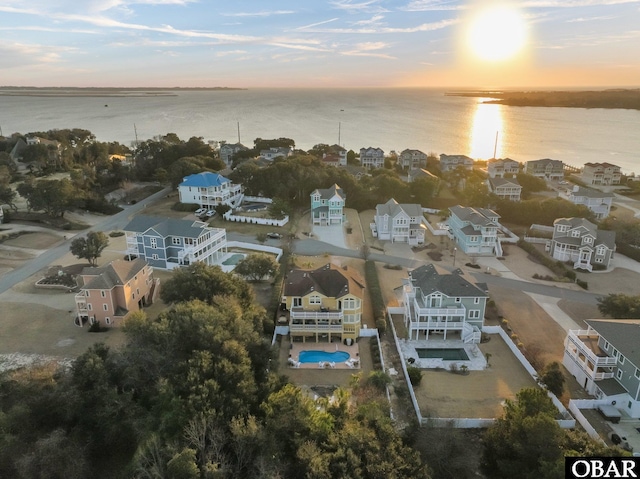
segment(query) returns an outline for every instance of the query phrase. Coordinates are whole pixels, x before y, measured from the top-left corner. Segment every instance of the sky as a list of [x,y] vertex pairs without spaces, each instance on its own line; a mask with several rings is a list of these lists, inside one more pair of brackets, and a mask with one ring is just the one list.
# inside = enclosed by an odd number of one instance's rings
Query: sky
[[640,87],[640,0],[470,0],[234,0],[0,0],[0,85],[29,86],[130,87],[356,87],[535,88],[608,87]]

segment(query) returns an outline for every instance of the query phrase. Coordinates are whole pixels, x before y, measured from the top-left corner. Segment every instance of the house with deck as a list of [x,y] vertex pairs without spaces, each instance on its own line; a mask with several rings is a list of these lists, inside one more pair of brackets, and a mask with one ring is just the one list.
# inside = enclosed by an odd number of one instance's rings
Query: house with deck
[[81,326],[88,322],[92,324],[96,322],[111,327],[121,325],[131,313],[140,310],[145,306],[150,305],[159,292],[160,282],[153,277],[153,269],[142,257],[131,261],[116,260],[102,267],[88,267],[83,269],[79,276],[81,284],[80,290],[75,296],[77,316],[75,321],[77,326]]
[[596,219],[600,220],[609,216],[614,196],[612,193],[607,193],[597,190],[576,185],[575,185],[569,193],[568,199],[573,203],[579,205],[584,205],[594,212]]
[[365,284],[358,272],[346,266],[340,267],[333,264],[327,264],[315,270],[292,269],[285,276],[283,293],[280,310],[288,313],[289,334],[292,340],[311,341],[337,341],[351,343],[356,341],[360,334]]
[[532,160],[525,163],[524,173],[532,175],[543,179],[560,180],[564,178],[564,165],[562,161],[549,159],[541,159],[539,160]]
[[367,147],[369,148],[360,148],[360,162],[361,166],[371,169],[376,168],[384,168],[384,151],[379,148]]
[[370,224],[373,236],[381,240],[386,241],[406,243],[413,245],[423,244],[427,227],[421,205],[417,204],[399,204],[392,198],[386,203],[377,205],[373,223]]
[[179,184],[178,189],[181,204],[182,203],[196,204],[203,208],[210,209],[222,204],[235,208],[240,205],[244,196],[241,185],[235,184],[225,177],[217,173],[207,172],[201,173],[193,174],[183,178],[183,182]]
[[623,412],[632,418],[640,418],[640,347],[640,320],[602,319],[585,320],[587,330],[569,330],[565,342],[563,364],[585,390],[590,394]]
[[240,151],[245,151],[250,149],[239,142],[233,144],[227,143],[220,145],[219,151],[220,159],[225,162],[226,166],[231,166],[235,154]]
[[292,149],[288,147],[271,147],[271,148],[260,151],[260,157],[266,160],[272,161],[278,158],[285,158],[291,156],[292,152]]
[[574,269],[581,269],[592,271],[594,266],[598,265],[608,268],[616,250],[615,239],[615,231],[598,230],[597,226],[584,218],[559,218],[554,221],[552,238],[548,245],[549,253],[554,259],[565,262],[573,262]]
[[499,220],[500,216],[492,210],[483,208],[465,207],[459,205],[448,208],[451,214],[447,221],[449,232],[449,236],[454,239],[463,252],[467,254],[471,254],[489,256],[502,256],[502,249],[498,237],[498,231],[500,227]]
[[419,150],[415,149],[404,149],[400,154],[398,158],[398,163],[402,168],[409,169],[413,169],[425,167],[427,162],[427,155],[423,152]]
[[483,326],[486,303],[489,298],[486,283],[474,283],[465,278],[460,269],[450,272],[428,263],[409,272],[409,277],[403,281],[403,294],[404,320],[410,340],[434,339],[447,340],[461,340],[466,343],[479,343],[481,338],[481,330]]
[[495,195],[501,199],[512,201],[520,201],[521,197],[522,187],[515,178],[510,178],[506,179],[501,177],[490,177],[487,181],[489,192]]
[[325,152],[322,159],[324,163],[334,166],[347,166],[347,150],[343,147],[337,144],[334,144],[329,147],[328,151]]
[[171,269],[200,261],[210,265],[218,264],[223,258],[227,251],[226,231],[222,229],[209,227],[206,223],[199,221],[166,218],[142,215],[138,215],[131,220],[128,225],[123,228],[126,234],[127,255],[143,258],[154,268]]
[[582,181],[587,184],[594,185],[620,185],[622,175],[620,167],[606,162],[602,163],[593,163],[589,162],[584,164],[582,172]]
[[312,224],[321,226],[334,225],[342,225],[345,220],[345,215],[343,211],[345,205],[346,197],[342,189],[336,183],[332,187],[325,189],[316,189],[311,194],[311,214]]
[[440,154],[439,163],[440,171],[445,172],[456,170],[459,166],[470,172],[473,168],[473,159],[465,155],[454,155]]
[[520,164],[516,161],[509,158],[503,159],[492,159],[488,160],[487,165],[487,173],[490,178],[503,178],[511,176],[512,177],[518,174],[520,170]]

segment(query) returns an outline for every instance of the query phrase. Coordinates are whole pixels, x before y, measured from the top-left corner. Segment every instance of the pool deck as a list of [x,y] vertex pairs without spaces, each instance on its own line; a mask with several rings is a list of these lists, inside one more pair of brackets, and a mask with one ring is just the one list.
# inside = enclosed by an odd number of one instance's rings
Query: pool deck
[[[420,340],[412,340],[400,339],[399,343],[404,358],[415,358],[414,366],[419,368],[430,369],[443,368],[448,369],[453,362],[459,366],[466,365],[469,370],[484,370],[486,367],[486,359],[477,344],[470,344],[464,343],[460,340],[442,340],[438,339]],[[470,360],[444,360],[440,358],[419,358],[416,348],[435,349],[464,349]]]
[[359,353],[359,346],[357,343],[350,346],[336,342],[332,343],[322,342],[293,342],[290,347],[290,357],[296,365],[289,367],[294,367],[298,369],[326,369],[331,367],[326,364],[321,368],[317,362],[309,363],[302,363],[298,364],[299,355],[301,351],[323,351],[329,353],[340,351],[349,353],[351,359],[358,359],[357,364],[350,366],[345,362],[336,362],[334,369],[354,369],[356,370],[360,368]]

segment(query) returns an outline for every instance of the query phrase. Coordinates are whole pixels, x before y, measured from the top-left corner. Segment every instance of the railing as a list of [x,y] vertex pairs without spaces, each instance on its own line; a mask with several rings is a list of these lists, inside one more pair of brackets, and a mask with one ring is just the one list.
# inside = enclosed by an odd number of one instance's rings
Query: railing
[[414,307],[417,315],[422,316],[445,316],[449,317],[454,316],[465,316],[466,312],[466,308],[429,308],[421,306],[420,305],[417,300],[414,299]]
[[591,264],[578,261],[574,263],[573,268],[576,269],[585,269],[590,272],[594,269],[593,268]]
[[[581,339],[581,337],[599,338],[599,336],[587,330],[569,330],[567,340],[575,344],[579,352],[583,354],[591,360],[595,367],[604,366],[615,366],[617,363],[617,358],[606,356],[599,356],[584,343]],[[575,357],[577,355],[573,354],[571,355]]]
[[290,322],[289,326],[290,332],[312,331],[325,332],[338,332],[342,333],[343,329],[342,325],[333,325],[311,324],[313,325],[305,324],[294,324]]
[[432,321],[428,322],[424,321],[420,322],[411,320],[408,328],[413,330],[418,329],[441,330],[462,330],[465,323],[463,322],[454,322]]
[[345,317],[342,311],[297,311],[293,309],[290,312],[290,319],[310,319],[317,320],[321,319],[334,320],[341,320]]

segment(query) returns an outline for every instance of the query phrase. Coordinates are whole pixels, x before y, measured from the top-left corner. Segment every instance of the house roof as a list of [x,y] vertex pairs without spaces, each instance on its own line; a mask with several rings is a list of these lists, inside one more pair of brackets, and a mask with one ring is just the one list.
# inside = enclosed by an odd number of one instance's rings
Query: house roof
[[422,156],[423,154],[426,158],[426,154],[423,152],[419,150],[415,149],[406,149],[402,151],[400,155],[401,157],[407,155],[412,155],[416,154]]
[[178,186],[195,187],[205,187],[220,186],[226,183],[230,183],[230,180],[221,175],[217,173],[207,172],[200,172],[202,173],[193,174],[188,176],[184,178],[182,183]]
[[[580,227],[585,228],[595,239],[593,247],[603,244],[611,250],[615,250],[615,232],[613,231],[598,230],[597,226],[593,223],[583,218],[573,217],[571,218],[559,218],[554,221],[554,228],[556,224],[568,225],[571,230]],[[575,238],[576,242],[574,243],[570,237],[554,237],[555,241],[565,244],[580,244],[581,242],[580,238]]]
[[439,292],[451,297],[488,297],[486,284],[479,283],[473,284],[464,278],[460,269],[450,273],[431,264],[427,264],[419,267],[409,272],[410,281],[414,287],[419,288],[425,296],[435,292]]
[[336,195],[343,199],[346,198],[342,189],[336,184],[335,184],[329,188],[325,189],[317,189],[312,192],[311,195],[315,195],[317,193],[321,195],[321,199],[329,199]]
[[589,162],[584,164],[584,166],[595,168],[619,168],[619,166],[606,162],[600,163],[595,163]]
[[213,228],[208,228],[205,223],[199,221],[183,220],[142,215],[138,215],[131,220],[123,229],[130,232],[144,233],[152,229],[164,237],[172,236],[197,238]]
[[577,186],[571,191],[571,195],[577,197],[600,198],[610,198],[614,197],[614,193],[607,193],[599,191],[594,189]]
[[132,261],[116,260],[102,267],[87,267],[82,270],[81,276],[91,276],[81,289],[111,289],[115,286],[125,284],[142,270],[148,264],[144,259],[139,258]]
[[450,161],[454,161],[458,162],[461,161],[465,163],[473,163],[473,159],[465,155],[449,155],[442,153],[444,154],[440,154],[440,160],[446,162]]
[[495,158],[487,161],[487,165],[490,166],[500,166],[509,163],[514,163],[518,166],[520,166],[518,162],[509,158],[499,159],[495,159]]
[[516,179],[494,178],[489,178],[489,181],[493,189],[504,186],[514,187],[514,186],[518,187],[522,187]]
[[437,176],[425,169],[419,168],[415,168],[417,169],[411,169],[409,172],[409,176],[414,179],[420,178],[422,177],[426,177],[434,179],[439,179]]
[[363,280],[357,272],[351,268],[345,266],[341,268],[333,264],[327,264],[315,270],[306,270],[296,269],[289,271],[285,278],[284,285],[284,295],[290,297],[303,297],[315,291],[327,297],[335,298],[339,298],[350,294],[359,298],[363,298],[363,292],[365,288],[365,284]]
[[472,224],[479,226],[484,226],[495,225],[495,220],[501,217],[492,210],[483,208],[464,207],[459,205],[448,208],[450,211],[461,220],[470,222]]
[[401,212],[403,212],[412,218],[417,216],[422,217],[423,214],[421,205],[417,204],[398,204],[395,199],[392,198],[383,204],[378,204],[376,207],[376,214],[379,216],[389,215],[391,217],[397,216]]
[[339,154],[340,153],[345,153],[347,152],[346,148],[343,147],[337,144],[333,144],[335,145],[331,145],[329,148],[331,151]]
[[605,339],[611,344],[636,366],[640,368],[640,319],[596,319],[592,320],[584,320],[588,325],[597,331],[599,335]]
[[536,166],[546,166],[550,164],[557,167],[558,166],[563,166],[563,164],[561,160],[553,160],[548,158],[544,158],[546,159],[532,160],[527,161],[527,165]]

